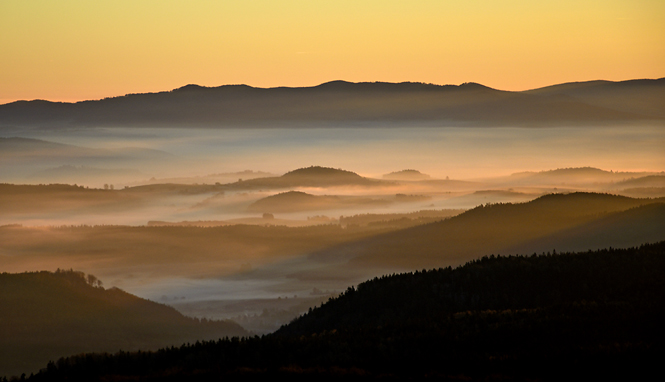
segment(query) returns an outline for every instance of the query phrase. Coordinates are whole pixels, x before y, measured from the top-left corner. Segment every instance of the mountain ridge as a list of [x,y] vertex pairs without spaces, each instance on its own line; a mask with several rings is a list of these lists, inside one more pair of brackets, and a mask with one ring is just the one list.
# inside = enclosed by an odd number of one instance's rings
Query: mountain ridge
[[[578,124],[613,123],[664,120],[665,79],[615,82],[592,82],[573,85],[561,84],[546,88],[520,92],[498,90],[476,83],[466,83],[459,85],[439,85],[411,82],[396,83],[331,81],[313,87],[283,87],[261,88],[244,85],[226,85],[211,87],[190,84],[170,91],[130,94],[123,96],[69,103],[40,100],[11,102],[0,106],[0,127],[40,126],[44,127],[129,126],[179,126],[185,123],[194,126],[223,127],[256,126],[308,126],[315,124],[325,126],[368,124],[395,125],[418,122],[424,125],[447,126],[525,125],[530,126],[567,123]],[[593,90],[599,86],[603,87],[603,93]]]

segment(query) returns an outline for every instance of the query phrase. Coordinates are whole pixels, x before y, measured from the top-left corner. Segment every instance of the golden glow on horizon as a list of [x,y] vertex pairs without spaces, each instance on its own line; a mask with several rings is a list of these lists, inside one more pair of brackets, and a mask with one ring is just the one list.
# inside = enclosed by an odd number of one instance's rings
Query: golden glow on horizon
[[284,86],[309,86],[336,79],[352,81],[418,81],[452,85],[470,81],[505,90],[523,90],[562,82],[607,79],[657,78],[665,76],[665,0],[617,0],[405,1],[351,1],[259,0],[242,2],[150,0],[47,1],[3,0],[0,4],[0,104],[20,99],[78,100],[173,89],[191,83],[207,86],[242,83],[261,87]]

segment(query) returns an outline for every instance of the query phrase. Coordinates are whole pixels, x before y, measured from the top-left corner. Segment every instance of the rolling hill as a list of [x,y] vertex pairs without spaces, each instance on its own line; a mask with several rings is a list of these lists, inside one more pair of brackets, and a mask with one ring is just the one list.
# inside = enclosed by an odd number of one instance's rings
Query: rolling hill
[[139,298],[116,288],[104,289],[96,277],[73,271],[15,273],[0,273],[0,376],[36,372],[48,362],[64,355],[95,351],[108,352],[155,349],[200,340],[211,340],[229,336],[239,336],[248,334],[243,328],[231,321],[202,321],[184,316],[171,307]]
[[658,372],[665,336],[663,329],[665,286],[665,242],[628,249],[609,249],[586,252],[536,256],[483,257],[454,269],[450,267],[385,276],[362,283],[290,323],[272,335],[236,340],[213,341],[152,352],[106,355],[87,354],[60,359],[31,379],[37,381],[65,380],[74,381],[175,380],[353,380],[417,380],[476,381],[499,380],[532,381],[608,379],[646,379]]
[[[598,236],[606,229],[616,233],[615,240],[627,239],[623,245],[635,245],[647,241],[665,239],[665,222],[661,216],[663,199],[638,199],[606,194],[584,193],[550,194],[526,203],[488,204],[480,206],[444,221],[414,227],[349,243],[312,254],[313,262],[319,257],[323,263],[335,258],[337,262],[349,261],[348,267],[361,269],[365,267],[394,267],[398,269],[418,269],[461,264],[474,258],[495,253],[507,254],[531,242],[527,254],[539,248],[538,253],[567,245],[566,236],[555,236],[564,231],[574,234],[576,229],[604,218],[608,219],[605,225],[598,223]],[[652,204],[655,206],[635,211],[631,214],[620,215],[612,221],[610,215],[633,208]],[[628,231],[623,231],[621,227],[630,226],[630,219],[641,224]],[[571,238],[571,243],[585,236]],[[560,242],[552,242],[554,237],[560,237]],[[629,233],[633,236],[631,241],[626,238]],[[591,246],[580,249],[595,248]]]
[[245,180],[225,185],[224,187],[232,190],[239,189],[284,189],[300,187],[327,187],[354,186],[371,187],[391,184],[392,183],[371,179],[365,178],[353,172],[344,170],[317,166],[309,166],[311,167],[296,169],[278,177],[268,177]]

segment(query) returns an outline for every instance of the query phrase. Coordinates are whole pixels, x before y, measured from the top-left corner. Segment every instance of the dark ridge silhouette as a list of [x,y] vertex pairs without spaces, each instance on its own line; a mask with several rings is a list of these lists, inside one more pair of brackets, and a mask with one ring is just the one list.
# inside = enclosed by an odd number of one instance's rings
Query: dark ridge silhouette
[[101,282],[93,276],[74,271],[58,271],[54,273],[44,271],[18,274],[0,273],[0,363],[0,375],[36,372],[49,361],[65,355],[92,351],[147,350],[201,340],[211,340],[229,336],[248,335],[244,329],[232,321],[204,321],[186,317],[170,307],[139,298],[116,288],[104,289]]
[[598,219],[560,231],[550,235],[526,242],[514,247],[502,249],[501,253],[530,253],[555,248],[560,251],[581,251],[605,246],[618,247],[627,247],[647,242],[656,242],[665,239],[665,205],[662,198],[660,203],[655,203],[638,206],[627,210],[609,214]]
[[550,86],[525,92],[531,94],[552,97],[566,97],[573,100],[580,101],[586,104],[615,110],[639,114],[656,119],[661,119],[665,117],[665,78],[658,79],[640,79],[617,82],[603,81],[576,82]]
[[155,352],[78,355],[57,360],[29,380],[37,381],[64,380],[72,381],[181,380],[199,381],[222,380],[383,380],[420,379],[480,381],[497,380],[533,381],[617,379],[647,379],[658,373],[665,337],[662,321],[665,317],[665,242],[627,249],[608,249],[578,253],[482,257],[456,269],[444,268],[385,276],[362,283],[290,323],[274,334],[261,337],[204,342]]
[[68,103],[42,101],[18,101],[0,106],[0,127],[24,127],[149,126],[195,126],[222,127],[287,125],[291,126],[388,125],[401,125],[405,124],[475,126],[588,124],[622,122],[651,121],[663,122],[665,118],[665,81],[661,79],[626,82],[607,82],[600,85],[594,82],[572,85],[521,92],[500,91],[473,83],[445,86],[417,83],[355,83],[335,81],[312,87],[292,88],[287,87],[255,88],[244,85],[227,85],[218,87],[186,86],[166,92],[127,95],[99,100]]
[[[349,263],[342,266],[352,268],[375,267],[393,267],[397,269],[417,269],[450,265],[459,265],[476,257],[493,253],[511,253],[506,251],[525,243],[539,243],[539,239],[592,222],[616,212],[624,211],[634,207],[665,202],[665,199],[634,199],[616,195],[590,193],[548,194],[527,203],[484,204],[444,221],[427,224],[364,239],[324,250],[311,255],[313,259],[326,259],[339,258],[342,252]],[[652,240],[654,234],[665,240],[665,232],[657,228],[655,233],[648,229],[641,231],[641,226],[632,230],[641,239],[640,232]],[[617,229],[615,239],[620,240],[628,234]],[[311,277],[300,273],[297,277]],[[628,245],[637,245],[630,240]]]

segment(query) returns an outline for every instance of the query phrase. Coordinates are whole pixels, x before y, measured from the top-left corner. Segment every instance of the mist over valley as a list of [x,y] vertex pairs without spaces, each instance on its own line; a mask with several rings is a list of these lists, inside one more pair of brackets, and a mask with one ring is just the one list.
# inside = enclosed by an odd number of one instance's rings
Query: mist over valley
[[[661,108],[662,80],[565,84],[524,92],[502,92],[472,83],[449,88],[418,84],[373,84],[329,83],[313,88],[262,89],[245,87],[202,88],[189,86],[165,93],[137,95],[71,104],[52,104],[34,101],[0,105],[0,280],[15,289],[0,298],[0,309],[30,315],[31,303],[17,302],[28,289],[43,297],[39,284],[54,283],[51,292],[74,302],[82,293],[92,308],[84,314],[99,346],[82,346],[79,340],[48,345],[52,351],[30,358],[35,349],[46,344],[32,339],[70,323],[44,319],[23,331],[21,360],[0,365],[0,374],[38,371],[51,358],[89,351],[148,350],[229,335],[267,335],[368,279],[426,269],[456,268],[485,256],[542,254],[633,247],[665,240],[665,133]],[[120,341],[103,336],[112,332],[102,314],[123,299],[173,318],[163,331],[133,342],[132,334],[160,320],[159,313],[135,320],[118,330]],[[69,305],[52,304],[49,315],[60,317]],[[629,92],[642,101],[619,102]],[[103,282],[86,284],[83,273]],[[0,344],[4,353],[13,345],[9,340]],[[175,336],[182,329],[192,336]]]

